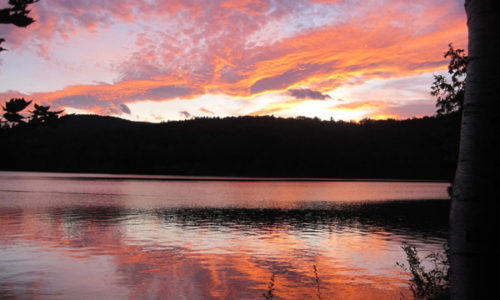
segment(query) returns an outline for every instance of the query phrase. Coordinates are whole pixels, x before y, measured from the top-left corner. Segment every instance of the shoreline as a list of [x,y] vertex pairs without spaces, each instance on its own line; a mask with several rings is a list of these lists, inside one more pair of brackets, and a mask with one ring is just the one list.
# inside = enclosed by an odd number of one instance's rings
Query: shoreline
[[387,179],[365,178],[322,178],[300,177],[268,177],[224,176],[209,176],[187,175],[164,175],[142,174],[124,174],[102,173],[86,173],[64,172],[22,171],[8,171],[0,170],[0,177],[4,176],[13,177],[28,177],[59,178],[87,180],[139,180],[172,181],[218,181],[222,182],[226,181],[231,182],[421,182],[444,183],[452,183],[448,180],[416,179]]

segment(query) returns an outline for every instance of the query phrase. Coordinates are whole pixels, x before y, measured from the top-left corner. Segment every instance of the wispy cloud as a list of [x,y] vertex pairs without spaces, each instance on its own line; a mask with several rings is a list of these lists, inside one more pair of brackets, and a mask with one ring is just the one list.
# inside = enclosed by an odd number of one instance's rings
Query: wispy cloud
[[283,102],[275,103],[270,104],[263,108],[253,112],[248,115],[254,116],[269,115],[270,115],[283,111],[289,110],[295,107],[303,102],[302,100],[291,100]]
[[[112,31],[122,33],[127,44],[115,45],[116,49],[127,53],[122,60],[112,62],[115,80],[105,83],[83,84],[64,86],[45,92],[7,91],[7,87],[0,86],[0,96],[7,97],[13,94],[34,98],[57,107],[74,107],[102,113],[112,112],[128,114],[122,105],[144,101],[165,101],[175,99],[192,99],[208,94],[222,94],[235,97],[253,97],[271,92],[286,94],[298,100],[330,100],[329,92],[344,86],[361,85],[370,80],[400,78],[438,71],[446,65],[441,54],[451,40],[462,46],[466,39],[465,23],[462,5],[454,0],[408,2],[393,0],[380,1],[322,0],[193,1],[189,0],[161,1],[157,0],[83,1],[52,0],[39,2],[32,6],[32,13],[37,22],[24,30],[8,26],[0,26],[0,36],[6,37],[12,52],[20,55],[27,50],[50,61],[56,52],[61,57],[69,55],[68,61],[79,59],[78,55],[57,52],[60,43],[76,43],[78,36],[85,32],[96,38],[85,41],[98,49],[104,33]],[[0,75],[1,79],[14,71],[6,68]],[[285,102],[275,106],[290,107],[297,102]],[[266,110],[270,112],[280,108],[270,107]],[[85,64],[96,63],[86,58]]]
[[213,115],[214,113],[214,112],[208,109],[202,107],[201,109],[200,107],[200,111],[204,113]]

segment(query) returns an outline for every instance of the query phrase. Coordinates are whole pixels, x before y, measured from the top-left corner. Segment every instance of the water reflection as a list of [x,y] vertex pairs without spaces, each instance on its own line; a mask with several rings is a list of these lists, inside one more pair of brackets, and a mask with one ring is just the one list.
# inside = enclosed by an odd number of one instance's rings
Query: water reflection
[[338,202],[349,202],[428,199],[447,199],[447,183],[431,182],[384,182],[362,181],[274,182],[236,181],[229,182],[215,181],[172,181],[155,178],[142,178],[114,176],[108,177],[83,176],[54,174],[29,173],[23,177],[17,172],[0,172],[0,197],[10,199],[8,202],[0,202],[0,208],[7,206],[27,207],[110,206],[120,206],[137,208],[154,207],[204,207],[261,208],[278,208],[282,209],[323,207]]
[[[408,295],[407,276],[398,270],[394,263],[406,260],[400,245],[402,241],[412,241],[427,251],[438,249],[447,234],[448,201],[438,200],[400,201],[335,201],[302,195],[290,203],[278,197],[268,208],[261,203],[257,206],[245,199],[235,206],[233,191],[243,188],[226,183],[227,190],[219,204],[214,201],[216,194],[205,185],[205,194],[211,200],[200,205],[199,200],[170,201],[171,196],[159,197],[149,190],[145,201],[130,191],[147,190],[142,186],[131,188],[130,184],[150,186],[151,182],[118,182],[119,187],[110,185],[107,190],[98,184],[93,195],[89,186],[70,189],[59,178],[57,186],[48,186],[46,180],[43,193],[17,186],[18,191],[0,191],[0,298],[100,299],[159,299],[263,299],[272,276],[275,299],[316,299],[319,291],[323,299],[400,299],[400,293]],[[222,183],[211,183],[216,191],[222,191]],[[282,189],[267,182],[263,189]],[[312,190],[311,186],[303,185],[292,190]],[[177,190],[176,196],[188,197]],[[200,190],[191,183],[194,191]]]

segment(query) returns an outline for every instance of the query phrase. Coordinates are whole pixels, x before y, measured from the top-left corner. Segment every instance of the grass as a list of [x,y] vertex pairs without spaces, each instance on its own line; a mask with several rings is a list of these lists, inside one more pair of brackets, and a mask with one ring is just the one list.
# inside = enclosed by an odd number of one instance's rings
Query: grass
[[317,296],[318,300],[322,300],[321,293],[320,285],[320,281],[317,268],[316,265],[313,265],[315,278],[315,282],[317,291]]
[[262,294],[263,296],[266,300],[270,300],[273,299],[274,295],[273,293],[275,289],[274,286],[275,275],[273,273],[268,284],[268,288],[267,292]]
[[[408,265],[401,263],[396,263],[403,271],[409,271],[411,275],[410,282],[410,288],[415,299],[421,300],[433,300],[450,299],[449,264],[449,248],[447,244],[444,245],[444,251],[440,252],[434,252],[426,256],[425,259],[432,263],[433,268],[429,270],[425,269],[417,251],[416,247],[405,242],[402,247],[406,254]],[[402,299],[406,299],[405,298],[402,294]]]
[[[449,257],[450,253],[448,244],[443,244],[443,251],[433,252],[425,257],[426,262],[432,263],[432,269],[428,270],[424,267],[424,263],[420,257],[417,248],[413,245],[404,242],[402,248],[405,252],[407,257],[407,263],[403,263],[397,262],[396,265],[406,272],[410,272],[411,276],[409,286],[414,298],[418,300],[439,300],[450,299],[449,264]],[[272,274],[266,292],[261,295],[267,300],[272,300],[275,295],[275,274]],[[316,299],[322,300],[320,280],[318,268],[313,264],[315,290],[316,288]],[[405,300],[407,297],[401,294],[401,299]]]
[[[272,274],[272,275],[268,284],[268,288],[266,292],[261,295],[267,300],[271,300],[274,298],[275,294],[274,295],[275,287],[275,274]],[[318,272],[316,265],[313,265],[314,274],[315,280],[316,296],[318,300],[322,300],[321,289],[320,284],[320,280]]]

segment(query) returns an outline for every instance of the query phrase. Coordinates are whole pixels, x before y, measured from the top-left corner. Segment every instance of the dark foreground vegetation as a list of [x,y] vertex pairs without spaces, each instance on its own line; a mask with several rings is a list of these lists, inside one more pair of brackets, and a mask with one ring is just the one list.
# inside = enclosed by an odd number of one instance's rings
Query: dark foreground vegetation
[[459,117],[456,113],[445,116],[383,121],[365,120],[359,123],[301,118],[286,119],[271,117],[205,118],[157,124],[134,122],[116,118],[91,115],[68,115],[48,124],[23,124],[10,128],[4,127],[1,131],[1,170],[154,174],[275,177],[319,177],[342,178],[407,179],[428,179],[451,180],[455,170],[459,137]]

